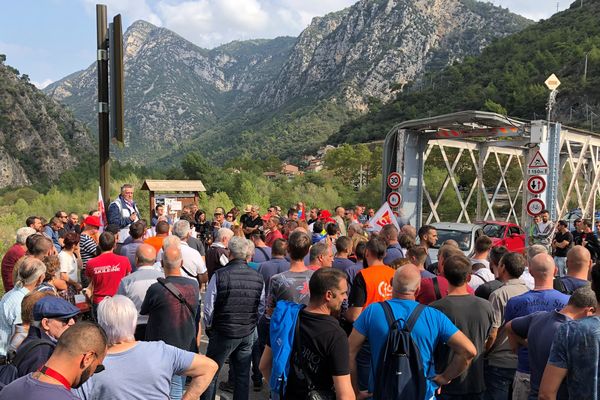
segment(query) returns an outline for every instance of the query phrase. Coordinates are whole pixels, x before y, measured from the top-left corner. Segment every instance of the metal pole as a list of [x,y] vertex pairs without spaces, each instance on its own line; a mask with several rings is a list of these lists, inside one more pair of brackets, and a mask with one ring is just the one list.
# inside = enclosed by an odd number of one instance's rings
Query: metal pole
[[584,82],[586,82],[587,77],[588,59],[588,55],[590,54],[591,50],[585,54],[584,72],[583,77]]
[[109,100],[108,77],[108,43],[107,20],[107,10],[106,5],[98,4],[96,6],[97,34],[97,61],[98,83],[98,123],[99,145],[99,175],[101,191],[105,204],[105,210],[110,202],[110,185],[109,124],[108,104]]

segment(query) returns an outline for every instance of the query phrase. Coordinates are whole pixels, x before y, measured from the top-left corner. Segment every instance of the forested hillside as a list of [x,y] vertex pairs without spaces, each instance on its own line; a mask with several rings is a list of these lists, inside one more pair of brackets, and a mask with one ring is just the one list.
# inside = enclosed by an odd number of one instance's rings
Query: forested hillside
[[[549,92],[543,83],[550,74],[555,73],[562,82],[557,98],[556,113],[552,116],[565,124],[585,128],[600,127],[600,0],[588,0],[581,4],[578,0],[568,9],[506,38],[497,39],[477,57],[468,57],[463,61],[436,72],[427,73],[422,79],[406,85],[400,95],[393,101],[387,104],[374,104],[368,114],[346,124],[330,138],[332,143],[363,142],[384,138],[388,130],[396,123],[406,120],[470,109],[488,110],[526,119],[546,118],[546,104]],[[587,74],[584,68],[587,56]]]

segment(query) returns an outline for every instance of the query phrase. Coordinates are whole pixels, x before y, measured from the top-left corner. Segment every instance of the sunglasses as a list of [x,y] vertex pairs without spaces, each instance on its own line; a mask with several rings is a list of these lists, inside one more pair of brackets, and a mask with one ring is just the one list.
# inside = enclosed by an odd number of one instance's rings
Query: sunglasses
[[66,325],[72,320],[75,322],[77,322],[78,318],[78,316],[73,316],[73,317],[55,318],[52,319],[59,321],[63,324]]

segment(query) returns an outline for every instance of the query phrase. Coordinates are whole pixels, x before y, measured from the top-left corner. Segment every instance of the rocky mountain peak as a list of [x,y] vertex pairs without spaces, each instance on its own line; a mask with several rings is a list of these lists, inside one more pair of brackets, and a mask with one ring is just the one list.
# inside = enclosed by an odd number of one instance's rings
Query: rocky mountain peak
[[[471,0],[361,0],[352,6],[314,19],[297,38],[284,37],[265,40],[236,41],[210,50],[200,48],[167,29],[138,20],[125,32],[125,115],[129,146],[115,154],[122,160],[146,162],[148,154],[185,151],[191,143],[215,159],[221,160],[235,156],[239,152],[223,149],[224,142],[251,152],[260,137],[288,137],[307,145],[317,145],[330,135],[334,129],[351,116],[368,110],[371,99],[391,100],[407,82],[420,79],[427,70],[441,68],[466,56],[478,54],[494,38],[508,35],[525,27],[531,22],[492,5]],[[71,107],[76,115],[95,129],[96,64],[49,86],[45,91]],[[280,154],[285,141],[270,140],[274,154]],[[314,118],[320,119],[317,123],[308,122]],[[311,126],[305,130],[297,124]]]

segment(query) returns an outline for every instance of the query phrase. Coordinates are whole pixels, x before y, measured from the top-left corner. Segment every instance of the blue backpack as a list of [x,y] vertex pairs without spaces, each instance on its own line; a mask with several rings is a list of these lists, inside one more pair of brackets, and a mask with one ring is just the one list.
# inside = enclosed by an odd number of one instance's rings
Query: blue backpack
[[378,400],[423,400],[426,394],[427,386],[424,368],[418,346],[413,340],[410,334],[416,322],[425,306],[421,304],[417,305],[402,327],[403,320],[394,318],[392,307],[385,301],[379,303],[383,309],[389,326],[388,338],[381,350],[379,361],[375,375],[375,384],[373,399]]
[[272,350],[272,370],[269,384],[271,389],[271,398],[274,400],[282,398],[285,392],[290,365],[290,360],[292,353],[295,330],[300,310],[304,308],[304,305],[288,301],[278,301],[270,320],[270,346]]

